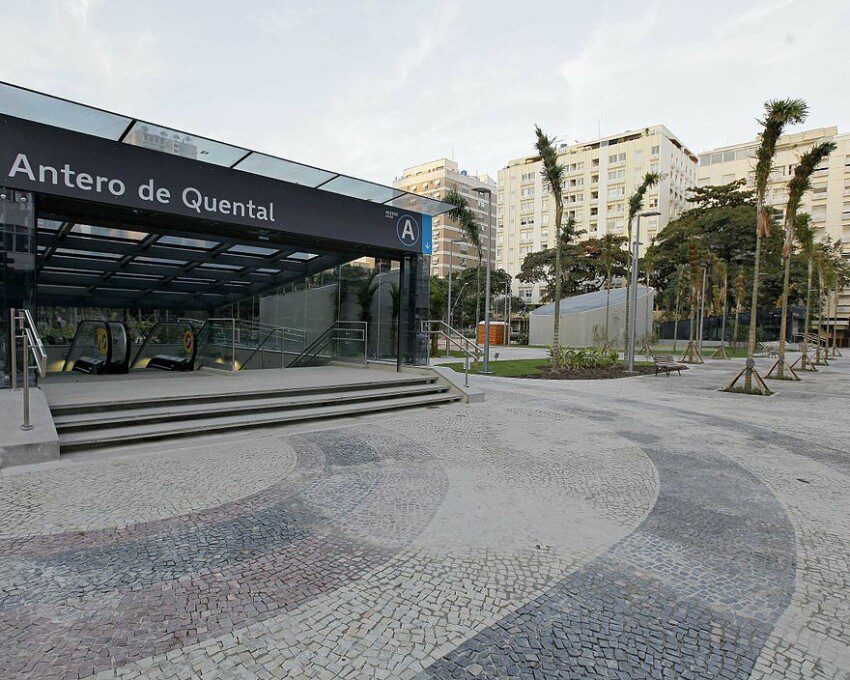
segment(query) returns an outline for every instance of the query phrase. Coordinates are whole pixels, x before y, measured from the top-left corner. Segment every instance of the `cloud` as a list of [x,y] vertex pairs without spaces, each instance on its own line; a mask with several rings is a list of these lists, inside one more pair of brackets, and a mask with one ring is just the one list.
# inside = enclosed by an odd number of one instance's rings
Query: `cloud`
[[149,90],[149,83],[164,74],[166,69],[158,54],[156,42],[152,33],[129,22],[116,30],[105,30],[99,23],[99,13],[105,9],[99,0],[74,0],[67,2],[54,2],[48,10],[40,11],[37,21],[0,21],[0,41],[4,46],[4,69],[10,79],[22,85],[101,105],[106,108],[127,108],[142,99]]

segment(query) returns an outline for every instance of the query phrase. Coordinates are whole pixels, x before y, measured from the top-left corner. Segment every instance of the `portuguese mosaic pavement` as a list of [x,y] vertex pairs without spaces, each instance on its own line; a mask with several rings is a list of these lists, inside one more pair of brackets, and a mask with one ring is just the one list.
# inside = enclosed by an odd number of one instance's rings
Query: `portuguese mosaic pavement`
[[0,678],[742,678],[850,678],[850,453],[847,446],[850,358],[766,400],[716,392],[731,364],[712,364],[681,377],[566,383],[490,379],[486,404],[421,410],[329,425],[316,431],[266,430],[103,454],[73,456],[56,465],[0,475]]

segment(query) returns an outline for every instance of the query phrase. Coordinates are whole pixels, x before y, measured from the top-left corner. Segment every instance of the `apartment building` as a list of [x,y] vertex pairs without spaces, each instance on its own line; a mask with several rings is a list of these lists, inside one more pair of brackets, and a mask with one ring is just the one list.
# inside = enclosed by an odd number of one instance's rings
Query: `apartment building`
[[[686,209],[686,191],[697,182],[697,157],[664,125],[655,125],[600,138],[590,142],[561,145],[558,151],[560,161],[567,169],[563,186],[564,218],[573,217],[585,233],[582,238],[600,237],[609,233],[626,235],[627,201],[647,171],[663,173],[662,181],[648,192],[645,201],[645,209],[660,211],[660,216],[646,218],[641,223],[643,248],[672,220]],[[555,231],[554,227],[555,207],[541,173],[543,163],[537,155],[511,160],[498,176],[496,246],[496,265],[514,276],[519,273],[524,258],[530,253],[554,246]],[[524,284],[514,280],[513,292],[527,303],[540,304],[540,284]]]
[[[405,169],[400,177],[395,179],[394,187],[435,198],[442,199],[450,189],[456,189],[466,198],[481,228],[484,264],[489,254],[492,264],[496,265],[487,243],[488,219],[492,213],[495,240],[496,182],[487,174],[473,175],[461,169],[454,160],[442,158]],[[478,265],[478,250],[466,239],[457,222],[445,214],[433,218],[432,229],[433,246],[431,260],[431,275],[446,276],[450,269],[454,272]],[[479,194],[474,190],[478,187],[490,188],[491,194]]]
[[[831,237],[833,242],[841,240],[845,257],[850,258],[850,134],[839,135],[836,126],[813,129],[783,136],[778,143],[766,199],[770,205],[783,212],[787,201],[787,185],[800,155],[818,141],[832,140],[836,142],[837,148],[812,176],[812,187],[803,198],[801,210],[810,213],[818,240]],[[709,150],[700,155],[697,185],[724,184],[744,178],[748,187],[752,188],[758,139],[747,142]],[[838,311],[838,333],[846,335],[850,313],[850,289],[845,289],[840,296]],[[828,312],[831,322],[835,317],[835,311],[831,303]]]

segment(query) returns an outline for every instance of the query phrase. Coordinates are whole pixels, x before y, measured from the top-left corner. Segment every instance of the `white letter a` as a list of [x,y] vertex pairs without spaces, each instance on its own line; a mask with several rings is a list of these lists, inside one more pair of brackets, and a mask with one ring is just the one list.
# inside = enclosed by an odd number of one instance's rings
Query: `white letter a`
[[416,238],[411,220],[406,219],[402,231],[402,240],[407,241],[405,240],[409,239],[414,242]]
[[10,171],[8,174],[9,177],[14,177],[17,173],[22,172],[26,174],[32,182],[36,180],[26,154],[19,153],[16,158]]

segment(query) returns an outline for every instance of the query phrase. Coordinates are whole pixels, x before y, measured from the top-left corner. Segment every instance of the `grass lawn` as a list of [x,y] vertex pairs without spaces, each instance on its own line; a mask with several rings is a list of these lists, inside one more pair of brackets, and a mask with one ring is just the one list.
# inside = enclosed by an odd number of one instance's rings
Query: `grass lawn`
[[[547,366],[551,363],[549,359],[544,358],[542,359],[523,359],[490,361],[490,368],[494,376],[503,377],[520,377],[536,374],[541,367]],[[450,363],[442,365],[462,373],[464,372],[464,363]],[[470,362],[470,373],[480,373],[484,362],[475,363]]]
[[[546,358],[538,359],[491,360],[490,367],[493,375],[499,377],[520,377],[533,376],[538,373],[541,368],[550,366],[550,359]],[[461,373],[464,372],[464,363],[449,363],[442,365]],[[470,362],[470,374],[477,374],[481,372],[483,361],[476,364]],[[635,364],[640,366],[651,365],[652,362],[640,361],[636,361]]]

